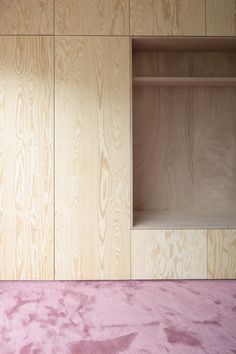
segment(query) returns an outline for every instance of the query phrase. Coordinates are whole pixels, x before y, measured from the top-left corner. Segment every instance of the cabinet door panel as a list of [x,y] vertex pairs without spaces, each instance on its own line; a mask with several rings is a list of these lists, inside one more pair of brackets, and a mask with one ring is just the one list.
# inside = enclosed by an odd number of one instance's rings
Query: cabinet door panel
[[0,34],[25,34],[23,35],[32,34],[53,34],[53,0],[0,0]]
[[236,36],[236,0],[206,0],[206,36]]
[[130,226],[130,126],[129,111],[130,107],[129,86],[129,38],[115,37],[62,37],[56,39],[56,279],[116,279],[129,278]]
[[5,36],[0,38],[0,189],[0,256],[1,279],[52,279],[54,267],[53,262],[53,190],[54,186],[53,179],[53,39],[48,37],[23,37]]
[[131,279],[207,279],[207,230],[202,230],[133,230],[131,233]]
[[56,33],[63,35],[129,35],[129,0],[59,0],[55,0],[55,17]]
[[208,278],[213,279],[229,279],[231,278],[236,279],[236,230],[209,230],[208,233]]
[[130,25],[131,35],[201,35],[205,35],[205,0],[134,0],[130,0]]

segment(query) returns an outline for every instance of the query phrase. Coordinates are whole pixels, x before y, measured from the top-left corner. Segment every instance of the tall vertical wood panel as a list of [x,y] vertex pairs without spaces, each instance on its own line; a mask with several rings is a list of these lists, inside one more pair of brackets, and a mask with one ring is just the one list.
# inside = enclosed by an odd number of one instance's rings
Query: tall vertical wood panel
[[56,279],[124,279],[130,277],[130,125],[130,106],[129,39],[120,37],[61,37],[56,39]]
[[55,0],[55,16],[56,34],[69,35],[129,35],[129,0]]
[[0,0],[0,34],[53,34],[53,0]]
[[236,36],[236,0],[206,0],[206,36]]
[[54,247],[53,242],[53,190],[54,186],[53,179],[53,39],[48,37],[23,37],[5,36],[0,38],[0,279],[52,279],[54,267],[53,251]]
[[205,35],[205,0],[138,0],[130,0],[130,35],[157,35],[164,35]]
[[207,230],[132,230],[131,235],[131,279],[197,279],[207,279]]
[[229,279],[231,278],[236,279],[236,230],[209,230],[208,233],[208,278],[213,279]]

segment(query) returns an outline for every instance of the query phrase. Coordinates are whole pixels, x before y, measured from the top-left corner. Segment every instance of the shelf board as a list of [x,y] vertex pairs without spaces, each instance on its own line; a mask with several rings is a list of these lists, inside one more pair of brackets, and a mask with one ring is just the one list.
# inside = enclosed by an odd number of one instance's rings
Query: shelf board
[[235,86],[236,88],[236,77],[180,77],[133,77],[133,85],[136,86],[150,85],[151,86],[187,86],[191,87],[198,86]]
[[220,212],[212,214],[204,215],[206,214],[181,213],[149,211],[134,211],[133,229],[147,230],[170,229],[231,229],[236,228],[236,213],[229,213],[225,214]]

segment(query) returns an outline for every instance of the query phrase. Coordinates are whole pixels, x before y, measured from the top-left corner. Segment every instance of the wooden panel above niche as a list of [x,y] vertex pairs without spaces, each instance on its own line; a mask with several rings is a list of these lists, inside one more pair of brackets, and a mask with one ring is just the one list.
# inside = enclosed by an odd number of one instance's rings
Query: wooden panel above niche
[[206,0],[206,36],[236,36],[236,0]]
[[184,35],[188,36],[205,35],[205,0],[130,0],[130,34],[135,35],[166,36],[170,35],[177,36]]

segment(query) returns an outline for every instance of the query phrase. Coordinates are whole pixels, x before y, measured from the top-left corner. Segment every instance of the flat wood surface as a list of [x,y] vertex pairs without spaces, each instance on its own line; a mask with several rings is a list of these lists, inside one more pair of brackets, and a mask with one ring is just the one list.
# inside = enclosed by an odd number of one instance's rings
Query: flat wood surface
[[55,22],[56,34],[65,35],[129,35],[129,0],[59,0],[55,0]]
[[53,229],[54,225],[53,214],[53,197],[54,193],[53,170],[53,39],[49,37],[23,37],[5,36],[0,38],[0,179],[0,228],[1,232],[0,243],[0,256],[1,279],[51,279],[53,275]]
[[186,35],[192,36],[205,35],[205,0],[181,0],[177,1],[169,0],[130,0],[130,35],[149,35],[166,36],[171,35],[175,36]]
[[214,228],[223,229],[236,228],[236,212],[233,210],[225,214],[222,212],[209,214],[206,212],[202,214],[200,210],[196,212],[173,212],[151,211],[134,211],[133,222],[133,228],[138,230],[139,229],[145,230],[176,229],[210,229]]
[[21,35],[33,34],[37,35],[42,34],[53,34],[53,0],[0,0],[0,35],[7,34],[23,34]]
[[206,0],[206,36],[236,36],[236,0]]
[[227,214],[232,215],[232,211],[236,209],[236,123],[235,119],[236,105],[236,88],[178,88],[172,87],[164,88],[140,86],[133,89],[133,162],[134,167],[133,178],[133,189],[134,211],[152,211],[169,213],[198,215],[199,211],[203,214],[223,216]]
[[207,230],[186,230],[188,231],[166,230],[155,231],[147,230],[133,230],[131,233],[131,279],[207,279]]
[[208,278],[213,279],[236,279],[236,229],[232,230],[209,230],[208,233]]
[[202,87],[211,86],[215,87],[218,86],[227,86],[236,86],[236,77],[234,78],[229,78],[221,77],[217,78],[199,77],[133,77],[133,85],[136,86],[171,86],[180,87],[185,86],[183,87],[189,86],[187,87],[204,86]]
[[150,82],[157,80],[162,80],[171,84],[173,80],[178,80],[178,79],[187,84],[191,84],[191,78],[194,84],[201,84],[201,80],[205,80],[202,82],[207,85],[212,85],[213,82],[216,85],[223,85],[225,81],[228,84],[234,84],[236,76],[236,51],[231,50],[227,51],[188,51],[156,51],[158,50],[150,51],[147,50],[143,51],[133,52],[133,77],[149,77],[141,80],[147,80],[150,76]]
[[124,279],[130,277],[130,122],[130,84],[129,59],[129,38],[115,37],[62,37],[56,39],[56,202],[56,279]]

